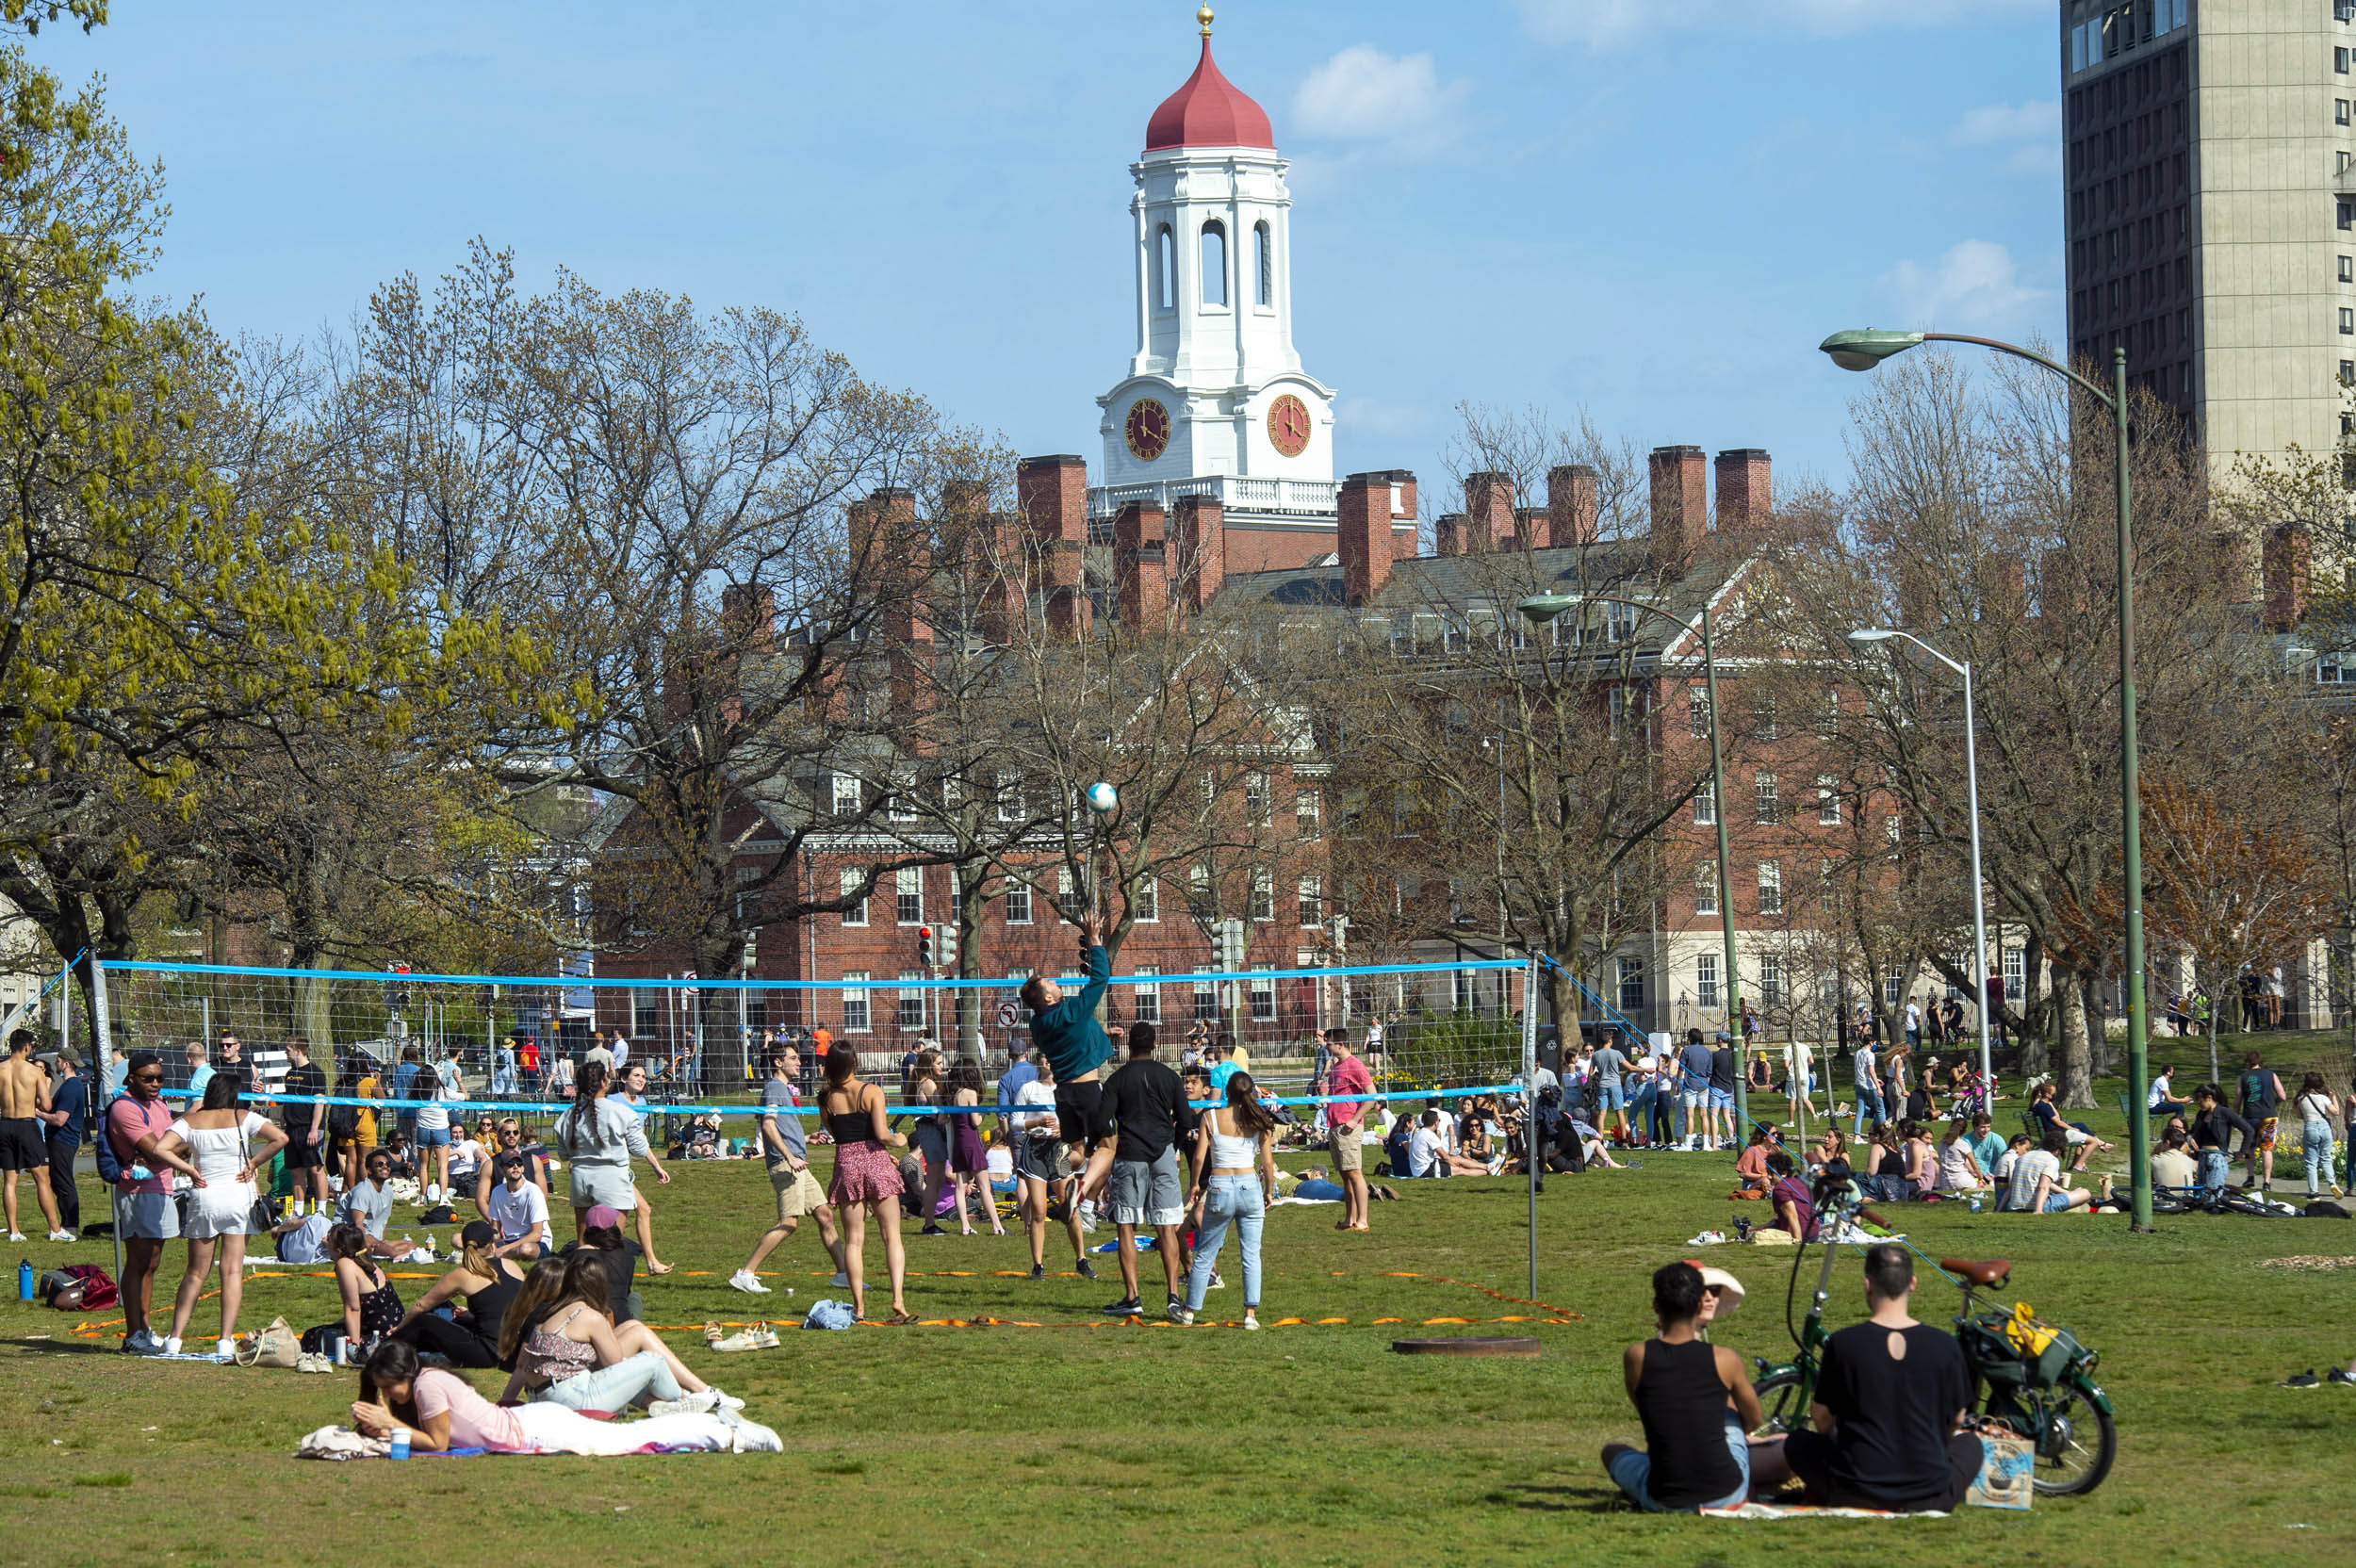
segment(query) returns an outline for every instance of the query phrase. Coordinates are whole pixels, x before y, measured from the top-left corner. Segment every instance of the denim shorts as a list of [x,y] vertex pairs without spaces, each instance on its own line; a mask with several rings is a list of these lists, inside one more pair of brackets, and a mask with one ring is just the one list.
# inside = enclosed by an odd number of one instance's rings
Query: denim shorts
[[415,1140],[417,1148],[423,1149],[450,1146],[452,1140],[450,1131],[448,1127],[431,1128],[421,1126],[416,1129]]
[[2052,1193],[2047,1197],[2043,1212],[2048,1214],[2064,1212],[2071,1208],[2071,1200],[2067,1194],[2060,1193]]
[[[1614,1457],[1609,1470],[1612,1480],[1645,1511],[1685,1511],[1669,1510],[1653,1499],[1647,1487],[1652,1460],[1645,1451],[1630,1448]],[[1744,1479],[1732,1494],[1702,1507],[1739,1508],[1748,1501],[1749,1490],[1749,1449],[1745,1433],[1730,1420],[1726,1427],[1726,1440],[1733,1458]]]
[[1711,1088],[1709,1092],[1709,1102],[1710,1110],[1730,1110],[1734,1103],[1734,1097],[1731,1091]]
[[1596,1092],[1598,1108],[1606,1110],[1626,1108],[1627,1101],[1624,1086],[1617,1084],[1598,1086]]

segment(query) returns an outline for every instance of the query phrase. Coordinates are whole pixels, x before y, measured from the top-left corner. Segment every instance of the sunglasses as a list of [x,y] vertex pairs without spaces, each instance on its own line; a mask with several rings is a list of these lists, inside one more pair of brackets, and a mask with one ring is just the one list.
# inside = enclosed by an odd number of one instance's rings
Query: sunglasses
[[159,1072],[149,1072],[134,1075],[134,1081],[142,1083],[158,1084],[163,1081],[163,1075]]

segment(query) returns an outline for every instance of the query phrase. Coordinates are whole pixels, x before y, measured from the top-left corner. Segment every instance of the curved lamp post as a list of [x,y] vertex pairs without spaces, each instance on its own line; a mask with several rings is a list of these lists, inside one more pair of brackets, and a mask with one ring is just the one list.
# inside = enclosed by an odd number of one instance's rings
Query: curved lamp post
[[1977,777],[1972,666],[1967,662],[1956,662],[1920,638],[1902,630],[1867,629],[1850,631],[1847,641],[1861,648],[1898,639],[1908,642],[1962,677],[1966,713],[1967,772],[1971,822],[1972,874],[1974,890],[1975,972],[1978,995],[1977,1022],[1981,1076],[1988,1095],[1988,1105],[1992,1115],[1993,1083],[1987,977],[1988,952],[1986,925]]
[[2149,1074],[2139,813],[2140,809],[2133,590],[2134,554],[2130,494],[2127,359],[2123,345],[2114,350],[2112,385],[2108,391],[2062,364],[2017,345],[1972,335],[1867,329],[1834,333],[1819,348],[1844,370],[1870,371],[1885,360],[1925,342],[1967,343],[2026,360],[2065,378],[2111,411],[2115,435],[2121,725],[2121,775],[2126,1004],[2129,1041],[2129,1126],[2133,1191],[2133,1230],[2151,1230],[2151,1141],[2147,1105]]
[[1719,897],[1724,950],[1727,1032],[1736,1054],[1736,1146],[1739,1150],[1749,1135],[1746,1047],[1739,1007],[1739,975],[1732,908],[1726,798],[1720,731],[1720,711],[1709,608],[1705,603],[1695,624],[1649,604],[1605,594],[1534,595],[1519,600],[1518,611],[1534,624],[1546,624],[1564,612],[1589,602],[1618,604],[1668,620],[1699,637],[1710,705],[1710,728]]

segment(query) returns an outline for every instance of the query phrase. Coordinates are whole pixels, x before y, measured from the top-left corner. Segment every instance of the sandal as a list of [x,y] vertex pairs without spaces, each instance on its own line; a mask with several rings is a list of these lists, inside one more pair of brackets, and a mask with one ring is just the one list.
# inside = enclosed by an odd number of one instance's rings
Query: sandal
[[889,1317],[883,1320],[884,1325],[897,1327],[916,1325],[920,1320],[912,1314],[903,1310],[895,1312]]
[[723,1331],[717,1321],[708,1321],[703,1330],[705,1341],[709,1347],[717,1347],[723,1338]]
[[710,1325],[707,1329],[709,1348],[715,1352],[730,1353],[775,1348],[779,1345],[778,1334],[765,1322],[758,1322],[736,1334],[723,1339],[710,1338],[714,1329]]

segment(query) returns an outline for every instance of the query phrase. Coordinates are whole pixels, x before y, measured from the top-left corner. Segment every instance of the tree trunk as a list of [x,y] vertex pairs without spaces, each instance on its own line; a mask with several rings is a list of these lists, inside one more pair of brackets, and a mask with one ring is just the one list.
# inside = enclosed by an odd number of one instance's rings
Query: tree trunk
[[1557,1028],[1558,1050],[1566,1057],[1576,1054],[1579,1041],[1581,1026],[1580,1003],[1577,988],[1568,974],[1552,964],[1543,968],[1546,1004]]
[[2091,1053],[2087,1030],[2088,1024],[2085,988],[2090,977],[2072,974],[2063,978],[2060,986],[2061,1018],[2055,1067],[2055,1102],[2068,1108],[2091,1108],[2095,1105],[2090,1074]]
[[[987,860],[957,865],[955,919],[957,935],[956,977],[963,981],[980,978],[978,940],[982,922],[990,864]],[[987,1045],[981,1023],[982,991],[974,988],[960,988],[954,991],[955,1035],[960,1053],[973,1055],[977,1063],[987,1064]]]

